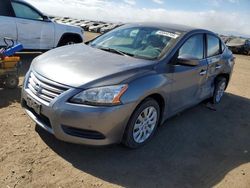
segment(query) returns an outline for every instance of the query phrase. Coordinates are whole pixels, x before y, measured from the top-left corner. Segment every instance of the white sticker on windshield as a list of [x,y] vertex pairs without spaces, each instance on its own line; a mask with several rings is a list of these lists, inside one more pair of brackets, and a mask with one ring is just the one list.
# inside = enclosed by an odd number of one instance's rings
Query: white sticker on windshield
[[161,35],[176,39],[177,38],[180,36],[177,34],[164,31],[160,31],[160,30],[156,32],[157,35]]

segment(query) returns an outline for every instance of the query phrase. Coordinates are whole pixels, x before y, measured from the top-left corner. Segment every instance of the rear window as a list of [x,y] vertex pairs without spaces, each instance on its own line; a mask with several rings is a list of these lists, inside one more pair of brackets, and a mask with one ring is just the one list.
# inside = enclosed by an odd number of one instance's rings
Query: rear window
[[221,50],[220,46],[220,42],[219,38],[216,37],[212,35],[207,35],[207,56],[210,57],[215,56],[220,54]]

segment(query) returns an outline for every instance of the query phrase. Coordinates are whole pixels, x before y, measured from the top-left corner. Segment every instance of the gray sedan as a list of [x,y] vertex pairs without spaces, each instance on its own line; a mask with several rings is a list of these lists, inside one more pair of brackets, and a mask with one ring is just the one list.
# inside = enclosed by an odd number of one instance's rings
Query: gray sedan
[[229,82],[234,64],[234,58],[231,52],[220,39],[217,35],[210,31],[175,25],[165,24],[139,23],[125,25],[107,33],[85,44],[80,44],[63,47],[52,50],[34,59],[30,69],[26,75],[22,92],[22,105],[26,112],[36,123],[59,139],[68,142],[92,145],[104,145],[116,143],[122,143],[131,148],[136,148],[148,142],[153,136],[158,126],[162,124],[165,120],[181,111],[197,104],[206,99],[210,99],[212,103],[219,103]]

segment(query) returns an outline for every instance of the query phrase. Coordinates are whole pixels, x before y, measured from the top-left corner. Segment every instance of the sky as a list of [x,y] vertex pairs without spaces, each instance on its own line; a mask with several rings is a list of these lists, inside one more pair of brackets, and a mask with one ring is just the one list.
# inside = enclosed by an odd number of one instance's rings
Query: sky
[[86,19],[102,21],[121,22],[125,23],[128,22],[163,22],[179,24],[208,29],[221,34],[244,36],[250,38],[250,0],[26,0],[45,13],[54,16],[68,16],[74,18]]

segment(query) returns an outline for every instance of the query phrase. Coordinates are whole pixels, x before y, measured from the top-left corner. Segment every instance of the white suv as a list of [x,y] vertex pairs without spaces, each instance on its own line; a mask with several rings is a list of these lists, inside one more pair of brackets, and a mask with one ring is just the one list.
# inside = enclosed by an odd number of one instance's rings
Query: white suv
[[24,47],[24,49],[45,50],[54,48],[58,46],[62,46],[67,44],[78,43],[83,42],[83,30],[79,27],[56,23],[52,21],[46,16],[38,10],[31,5],[24,1],[20,0],[1,0],[0,13],[0,46],[4,46],[3,39],[5,37],[12,38],[16,42],[21,43]]

